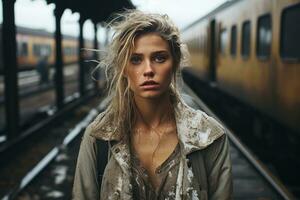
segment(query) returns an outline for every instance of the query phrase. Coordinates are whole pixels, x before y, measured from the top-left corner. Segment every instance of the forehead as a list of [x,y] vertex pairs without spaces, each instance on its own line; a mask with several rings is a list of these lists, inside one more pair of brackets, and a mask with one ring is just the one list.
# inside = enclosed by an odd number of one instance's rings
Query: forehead
[[141,35],[136,38],[135,37],[133,51],[135,53],[141,53],[149,51],[169,51],[169,45],[167,41],[162,38],[159,34],[155,33],[148,33]]

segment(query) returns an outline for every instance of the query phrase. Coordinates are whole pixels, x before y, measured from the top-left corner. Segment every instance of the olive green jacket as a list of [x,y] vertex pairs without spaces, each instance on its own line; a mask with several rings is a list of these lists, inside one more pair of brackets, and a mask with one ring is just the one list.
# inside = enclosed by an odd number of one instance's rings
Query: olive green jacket
[[[231,164],[229,150],[229,146],[225,130],[218,122],[201,111],[192,109],[181,101],[175,108],[175,115],[178,135],[181,152],[180,166],[176,183],[176,194],[174,194],[174,199],[180,199],[221,200],[232,199],[232,187]],[[116,199],[128,200],[132,199],[130,160],[131,160],[128,144],[121,140],[121,136],[117,128],[110,124],[104,124],[102,119],[108,116],[102,113],[87,127],[82,140],[78,157],[73,189],[73,199],[80,200],[110,200],[118,200]],[[111,155],[104,171],[101,186],[98,182],[98,159],[101,159],[96,140],[113,140],[118,141],[110,150]],[[197,159],[191,165],[189,159]]]

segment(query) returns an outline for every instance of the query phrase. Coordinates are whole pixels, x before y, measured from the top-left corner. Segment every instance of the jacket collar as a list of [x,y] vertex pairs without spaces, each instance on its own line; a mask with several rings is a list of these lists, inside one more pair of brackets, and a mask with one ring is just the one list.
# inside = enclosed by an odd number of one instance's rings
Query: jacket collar
[[[177,128],[178,137],[180,142],[182,146],[183,153],[186,155],[192,152],[205,148],[209,145],[215,140],[225,133],[225,131],[221,124],[211,117],[210,117],[205,113],[199,110],[195,110],[192,108],[186,105],[183,101],[179,101],[175,107],[175,116]],[[105,112],[103,112],[97,116],[95,120],[90,124],[90,135],[98,139],[109,141],[114,140],[119,142],[114,149],[118,149],[119,148],[124,149],[124,142],[120,141],[121,140],[121,133],[118,127],[111,123],[103,123],[106,122],[111,122]]]
[[215,140],[225,133],[225,131],[221,124],[214,119],[215,118],[210,117],[205,113],[199,110],[196,110],[188,106],[184,103],[179,103],[177,106],[176,115],[176,119],[177,129],[179,140],[183,146],[183,151],[186,155],[192,152],[205,148],[209,145]]

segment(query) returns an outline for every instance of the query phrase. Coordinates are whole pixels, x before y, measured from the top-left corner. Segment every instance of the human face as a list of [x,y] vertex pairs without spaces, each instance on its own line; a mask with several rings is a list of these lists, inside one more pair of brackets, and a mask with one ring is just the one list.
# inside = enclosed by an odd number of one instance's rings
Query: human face
[[155,33],[147,33],[136,38],[134,42],[134,48],[126,67],[125,74],[128,80],[130,87],[134,94],[135,98],[139,97],[144,98],[155,98],[160,97],[168,91],[171,82],[173,70],[173,59],[170,51],[169,44],[162,37]]

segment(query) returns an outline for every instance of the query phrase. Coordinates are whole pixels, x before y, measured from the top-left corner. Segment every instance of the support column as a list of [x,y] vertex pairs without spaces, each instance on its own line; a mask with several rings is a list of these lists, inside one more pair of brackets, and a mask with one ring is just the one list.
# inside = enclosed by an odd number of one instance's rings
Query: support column
[[[98,30],[97,25],[97,23],[95,22],[93,23],[94,27],[94,46],[93,48],[97,50],[99,49],[97,35]],[[94,87],[97,93],[98,91],[99,93],[98,89],[99,91],[99,84],[98,86],[99,80],[101,77],[99,72],[99,68],[96,72],[95,70],[95,79],[98,81],[94,81]],[[95,60],[99,60],[99,56],[98,52],[95,51],[94,54],[94,58]]]
[[19,134],[19,107],[18,84],[18,69],[16,51],[17,53],[16,44],[16,36],[15,15],[14,8],[15,0],[2,0],[3,8],[3,16],[2,35],[3,63],[4,67],[5,99],[6,124],[7,130],[7,138],[11,139],[15,137]]
[[83,25],[85,20],[81,17],[80,16],[79,23],[79,46],[78,50],[79,62],[79,88],[80,96],[84,96],[85,92],[85,74],[84,57],[84,49],[83,51],[84,46],[83,29]]
[[55,79],[56,99],[56,105],[58,109],[62,108],[64,104],[64,94],[63,65],[62,47],[62,43],[61,24],[61,18],[64,11],[57,3],[54,11],[55,17],[56,28],[55,33],[56,54],[55,67]]

